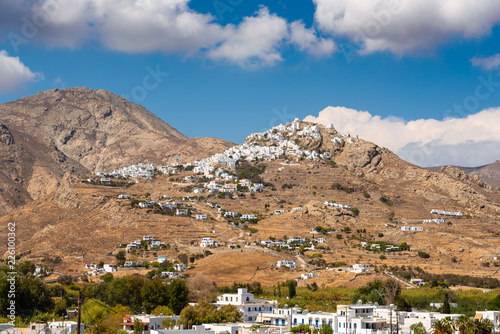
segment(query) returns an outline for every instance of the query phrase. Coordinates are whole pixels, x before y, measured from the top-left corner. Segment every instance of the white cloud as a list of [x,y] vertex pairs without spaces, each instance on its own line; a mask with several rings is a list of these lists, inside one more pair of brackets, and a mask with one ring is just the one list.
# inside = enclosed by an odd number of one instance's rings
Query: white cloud
[[487,109],[463,118],[450,118],[442,120],[428,119],[421,119],[407,122],[401,119],[392,117],[382,118],[365,111],[359,111],[343,107],[327,107],[319,113],[318,117],[306,116],[306,121],[328,124],[332,123],[339,132],[344,135],[357,135],[361,138],[372,141],[376,144],[390,149],[404,159],[421,166],[431,166],[445,164],[472,166],[476,166],[490,163],[500,158],[500,108]]
[[[232,24],[222,25],[216,22],[214,16],[197,12],[189,7],[190,0],[124,0],[118,3],[108,0],[5,0],[0,6],[0,27],[10,31],[7,37],[15,51],[27,43],[38,42],[51,47],[64,47],[75,48],[97,40],[105,47],[111,50],[123,52],[157,52],[178,53],[189,56],[198,55],[219,61],[226,61],[246,67],[273,65],[282,61],[282,47],[288,43],[296,43],[300,49],[316,55],[330,55],[335,47],[331,40],[315,37],[315,30],[308,30],[296,23],[290,25],[286,19],[269,12],[268,8],[263,6],[253,15],[242,19],[237,25]],[[289,40],[291,30],[293,41]]]
[[237,26],[229,25],[225,27],[223,37],[223,42],[218,46],[207,53],[209,57],[216,60],[222,59],[239,64],[240,66],[269,65],[273,65],[278,62],[282,61],[281,53],[277,50],[287,36],[287,20],[270,13],[266,7],[261,7],[254,17],[245,17],[241,23]]
[[491,70],[498,69],[500,66],[500,53],[487,57],[475,57],[471,59],[471,62],[473,66],[481,67],[486,70]]
[[306,51],[310,54],[317,57],[328,56],[332,55],[336,50],[336,46],[333,40],[317,36],[317,31],[313,28],[307,29],[302,21],[295,21],[290,24],[290,38],[291,42],[297,45],[301,51]]
[[335,36],[341,36],[363,44],[360,53],[368,53],[387,50],[397,54],[425,51],[454,37],[475,38],[486,36],[491,33],[492,27],[500,22],[500,2],[495,0],[381,0],[377,1],[355,0],[313,0],[316,6],[315,19],[317,24],[320,29]]
[[8,53],[4,50],[0,50],[0,93],[6,93],[15,91],[19,86],[27,83],[36,81],[43,78],[43,75],[40,73],[36,73],[32,72],[29,68],[22,63],[18,57],[9,57]]

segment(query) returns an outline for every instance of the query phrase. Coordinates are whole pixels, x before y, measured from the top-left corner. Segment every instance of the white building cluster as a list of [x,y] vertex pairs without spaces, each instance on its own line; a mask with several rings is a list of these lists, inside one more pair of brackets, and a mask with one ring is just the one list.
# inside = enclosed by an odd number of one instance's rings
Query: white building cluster
[[274,309],[278,308],[278,301],[272,301],[255,299],[253,294],[248,292],[247,288],[240,288],[237,293],[233,294],[229,293],[217,297],[217,301],[214,305],[219,309],[226,305],[234,305],[238,310],[242,312],[242,320],[245,322],[256,322],[259,314],[264,313],[272,313]]
[[352,211],[352,206],[348,205],[346,205],[330,201],[326,201],[325,203],[324,201],[324,205],[328,207],[332,207],[338,209],[343,209]]
[[415,226],[402,226],[401,229],[403,231],[423,231],[423,227]]
[[431,212],[429,213],[433,214],[437,214],[445,216],[463,217],[461,216],[463,216],[462,212],[456,212],[446,211],[434,209],[433,209],[429,211]]
[[445,223],[445,222],[444,218],[435,218],[433,219],[425,219],[421,222],[426,223]]

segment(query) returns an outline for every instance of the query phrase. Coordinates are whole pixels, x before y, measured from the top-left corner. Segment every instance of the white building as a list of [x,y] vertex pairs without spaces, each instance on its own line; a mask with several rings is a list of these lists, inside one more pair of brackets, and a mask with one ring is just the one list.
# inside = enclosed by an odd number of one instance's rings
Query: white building
[[500,332],[500,311],[476,311],[476,315],[475,315],[474,319],[486,319],[490,320],[493,324],[494,328],[493,330],[496,334]]
[[370,269],[370,265],[368,264],[363,264],[359,263],[361,264],[355,264],[353,265],[351,270],[350,271],[354,273],[362,273],[368,271]]
[[215,241],[210,238],[211,237],[206,237],[204,238],[203,238],[200,244],[200,247],[217,247],[220,245]]
[[150,334],[151,330],[162,329],[162,322],[168,317],[163,315],[157,316],[145,314],[140,314],[138,315],[126,315],[123,320],[123,321],[120,325],[122,329],[130,333],[134,332],[134,323],[136,319],[144,326],[143,333]]
[[173,266],[174,270],[179,271],[179,272],[184,270],[188,267],[183,263],[178,263]]
[[296,269],[297,267],[294,261],[292,260],[282,260],[277,262],[277,267],[281,268],[282,267],[287,267],[291,269]]
[[196,219],[201,220],[205,220],[207,219],[207,215],[205,214],[196,214]]
[[224,215],[224,217],[229,218],[237,218],[239,214],[236,212],[225,212]]
[[255,299],[253,294],[248,292],[246,288],[240,288],[236,294],[223,294],[222,296],[218,296],[215,305],[219,310],[222,306],[229,305],[234,305],[238,310],[242,312],[242,320],[245,322],[257,322],[257,316],[261,313],[266,313],[271,312],[278,307],[277,301],[272,301]]
[[310,272],[308,273],[301,274],[301,279],[304,280],[310,279],[316,277],[317,277],[320,275],[314,272]]
[[188,209],[176,209],[176,215],[179,216],[184,216],[188,215]]
[[257,217],[255,215],[251,214],[244,214],[239,218],[242,220],[246,220],[257,219]]
[[423,231],[423,227],[413,226],[402,226],[401,229],[403,231]]

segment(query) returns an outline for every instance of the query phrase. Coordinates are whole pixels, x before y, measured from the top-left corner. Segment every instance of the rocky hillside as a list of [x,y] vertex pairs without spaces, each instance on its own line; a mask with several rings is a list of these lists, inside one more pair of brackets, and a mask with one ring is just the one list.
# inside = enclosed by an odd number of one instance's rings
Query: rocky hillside
[[483,181],[493,186],[500,187],[500,160],[498,160],[493,163],[477,169],[471,172],[470,174],[478,177]]
[[[0,237],[7,236],[6,222],[17,222],[19,227],[17,248],[24,258],[38,262],[57,255],[64,259],[57,272],[82,273],[86,262],[115,262],[111,255],[120,245],[141,239],[143,235],[150,235],[170,246],[156,255],[175,259],[179,254],[202,254],[206,249],[198,247],[201,239],[209,236],[225,246],[238,244],[239,248],[222,247],[210,250],[215,256],[194,262],[194,273],[202,273],[221,283],[249,282],[256,277],[260,279],[279,280],[273,266],[280,259],[295,259],[304,268],[315,269],[319,252],[326,263],[369,263],[374,266],[413,264],[433,273],[451,273],[500,278],[498,257],[500,192],[497,188],[480,184],[479,179],[453,167],[442,167],[438,172],[424,169],[402,160],[390,151],[362,139],[345,137],[336,142],[339,135],[335,129],[319,126],[319,136],[272,132],[265,135],[251,137],[240,149],[245,150],[263,148],[256,164],[242,163],[236,171],[230,170],[243,178],[256,177],[265,185],[263,192],[249,194],[246,190],[230,196],[212,195],[205,191],[199,199],[193,190],[204,186],[202,176],[186,169],[175,176],[164,175],[149,179],[138,179],[137,183],[121,187],[87,183],[67,173],[57,190],[0,218]],[[319,237],[309,232],[317,226],[333,232],[324,235],[326,246],[305,252],[303,257],[278,249],[271,250],[260,246],[260,241],[284,236]],[[158,207],[141,210],[137,201],[165,201],[164,195],[170,196],[170,200],[190,205],[194,213],[204,213],[211,219],[199,220],[163,211]],[[262,161],[267,149],[282,147],[283,140],[305,152],[321,154],[324,158],[308,159],[292,150],[272,161]],[[259,221],[243,227],[220,215],[214,207],[207,206],[207,202],[220,204],[226,211],[258,215]],[[381,252],[359,247],[361,241],[368,243],[381,242],[396,245],[407,243],[412,249],[399,252]],[[431,209],[463,212],[463,217],[445,217],[445,223],[423,223],[423,220],[441,217],[430,213]],[[132,261],[153,261],[156,256],[152,251],[126,255]],[[352,210],[327,208],[326,200],[351,206]],[[335,271],[322,274],[328,284],[339,282]],[[402,231],[403,226],[422,226],[422,231]],[[293,278],[298,272],[289,270],[284,277]],[[120,199],[118,194],[130,194],[134,199]],[[13,145],[8,134],[2,141]],[[301,129],[314,124],[300,122]],[[430,257],[420,257],[419,252],[426,252]],[[281,209],[284,214],[273,214]],[[231,155],[238,154],[234,147]]]
[[0,172],[0,215],[14,207],[52,192],[66,172],[80,175],[98,170],[112,170],[118,167],[143,162],[168,163],[179,157],[181,163],[208,156],[233,145],[229,142],[212,138],[188,138],[144,108],[121,97],[104,90],[95,90],[81,87],[60,90],[56,89],[39,93],[35,95],[0,105],[0,163],[2,168]]

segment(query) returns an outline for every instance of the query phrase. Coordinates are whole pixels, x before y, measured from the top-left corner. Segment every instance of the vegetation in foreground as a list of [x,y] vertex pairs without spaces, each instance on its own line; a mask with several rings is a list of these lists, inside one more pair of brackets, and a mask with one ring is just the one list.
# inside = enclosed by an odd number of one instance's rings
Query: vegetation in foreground
[[[180,315],[181,322],[186,327],[205,322],[238,321],[241,316],[235,307],[225,307],[218,310],[210,303],[215,301],[218,294],[235,292],[243,286],[258,297],[278,300],[280,306],[296,306],[313,311],[335,312],[338,304],[361,302],[377,302],[382,305],[393,303],[401,310],[409,310],[415,308],[439,311],[443,313],[462,313],[467,318],[472,317],[478,309],[500,310],[500,290],[485,292],[478,290],[450,290],[446,284],[438,284],[418,289],[405,290],[392,280],[375,280],[358,289],[340,288],[330,288],[312,283],[300,288],[293,279],[270,287],[262,287],[260,283],[242,284],[235,283],[231,286],[216,287],[209,279],[201,275],[188,279],[177,279],[171,280],[147,278],[137,275],[115,278],[108,274],[106,281],[97,283],[75,282],[70,279],[63,279],[57,284],[47,284],[30,273],[18,269],[16,284],[17,326],[24,327],[31,322],[45,322],[55,319],[62,319],[68,309],[76,307],[79,292],[85,297],[82,311],[83,321],[88,327],[87,333],[115,333],[125,314],[133,314],[144,312],[153,314]],[[0,316],[5,317],[7,306],[7,277],[8,267],[0,267]],[[429,306],[431,302],[440,302],[443,306],[439,309],[433,309]],[[446,329],[438,328],[435,333],[448,333]],[[165,327],[171,328],[174,324],[166,320]],[[199,302],[197,306],[188,306],[188,302]],[[466,325],[478,329],[474,323]],[[1,318],[5,323],[8,318]]]

